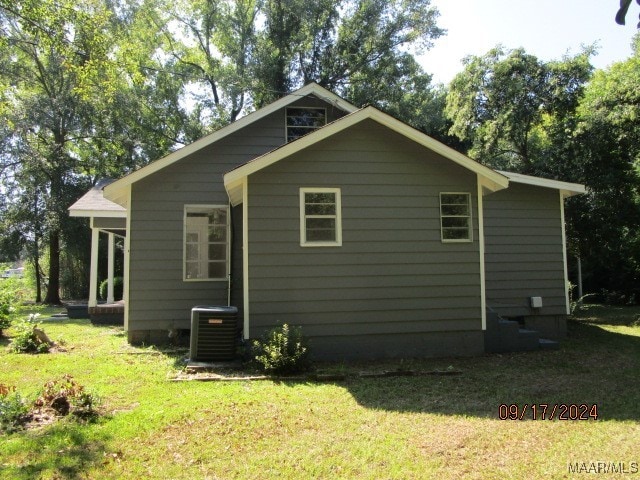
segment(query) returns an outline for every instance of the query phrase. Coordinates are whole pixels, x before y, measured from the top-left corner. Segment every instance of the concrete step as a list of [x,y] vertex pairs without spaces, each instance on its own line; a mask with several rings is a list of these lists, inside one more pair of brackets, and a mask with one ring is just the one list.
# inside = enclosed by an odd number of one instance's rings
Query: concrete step
[[533,351],[539,349],[539,333],[536,331],[523,329],[519,329],[517,335],[513,340],[514,351]]

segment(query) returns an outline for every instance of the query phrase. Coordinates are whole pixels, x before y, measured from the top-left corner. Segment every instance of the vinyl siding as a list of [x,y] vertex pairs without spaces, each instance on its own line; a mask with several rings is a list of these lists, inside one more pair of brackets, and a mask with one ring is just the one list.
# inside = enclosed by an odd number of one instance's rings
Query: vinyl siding
[[[188,204],[227,205],[229,201],[223,183],[224,173],[283,144],[285,140],[285,112],[280,110],[231,135],[132,185],[130,248],[129,305],[129,330],[148,330],[190,327],[190,310],[197,305],[227,305],[227,281],[184,282],[183,277],[183,224],[184,206]],[[232,304],[242,308],[242,207],[233,209],[232,220]],[[293,104],[303,106],[327,106],[328,121],[332,121],[345,113],[313,97],[302,98]]]
[[[476,175],[393,132],[370,119],[251,175],[249,179],[249,254],[251,338],[280,322],[302,325],[304,334],[325,340],[324,345],[343,343],[349,350],[361,345],[383,348],[372,338],[392,334],[397,349],[403,350],[403,340],[395,334],[410,336],[436,332],[481,331],[479,245],[477,241],[466,243],[441,243],[439,201],[439,192],[469,192],[472,199],[474,238],[478,239],[477,220]],[[342,247],[300,247],[300,187],[340,187],[342,204]],[[426,347],[429,341],[415,342],[412,348]],[[405,351],[406,355],[430,353]]]
[[[487,304],[501,315],[507,317],[538,315],[566,315],[566,298],[565,294],[560,196],[558,190],[519,184],[512,181],[508,189],[484,197],[485,217],[485,232]],[[530,296],[540,296],[543,300],[543,309],[530,309]]]

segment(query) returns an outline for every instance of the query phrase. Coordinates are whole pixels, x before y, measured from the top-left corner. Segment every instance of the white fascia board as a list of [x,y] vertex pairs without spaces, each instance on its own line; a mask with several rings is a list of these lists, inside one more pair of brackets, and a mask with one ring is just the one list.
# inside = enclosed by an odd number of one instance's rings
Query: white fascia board
[[84,217],[107,218],[126,218],[127,216],[126,211],[100,210],[81,210],[69,209],[69,216],[74,217]]
[[357,110],[355,106],[315,83],[311,83],[303,87],[257,111],[253,112],[218,130],[154,162],[106,186],[104,190],[104,197],[124,206],[127,196],[126,187],[178,161],[247,126],[308,95],[315,95],[320,99],[332,104],[344,111],[351,113]]
[[572,196],[586,193],[586,189],[584,185],[580,184],[566,182],[538,177],[503,171],[498,173],[500,173],[507,177],[512,182],[541,187],[555,189],[560,191],[564,198]]
[[234,207],[242,203],[243,201],[243,195],[246,177],[244,177],[229,184],[225,183],[225,187],[227,191],[231,205]]
[[367,119],[371,119],[393,130],[411,140],[433,151],[475,173],[483,180],[482,184],[484,188],[493,191],[507,188],[509,181],[505,176],[491,169],[486,167],[402,122],[380,111],[373,107],[369,106],[341,118],[325,126],[294,141],[253,160],[229,172],[224,175],[224,183],[229,195],[237,196],[233,189],[242,179],[312,145]]

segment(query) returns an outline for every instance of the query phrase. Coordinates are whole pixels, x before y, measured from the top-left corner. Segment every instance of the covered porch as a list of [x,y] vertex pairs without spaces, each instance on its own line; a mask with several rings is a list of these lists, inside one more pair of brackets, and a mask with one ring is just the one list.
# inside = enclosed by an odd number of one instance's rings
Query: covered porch
[[[126,238],[127,212],[125,208],[104,198],[102,189],[114,180],[101,180],[88,192],[69,208],[70,216],[90,218],[89,225],[92,231],[91,246],[90,276],[88,306],[88,313],[93,323],[124,323],[125,305],[124,300],[115,298],[115,280],[116,238]],[[105,278],[104,272],[99,272],[99,250],[101,242],[107,240],[107,270],[106,274],[107,286],[106,303],[99,303],[99,273]],[[123,277],[123,293],[126,292],[126,273]],[[124,263],[125,274],[127,266],[125,254]]]

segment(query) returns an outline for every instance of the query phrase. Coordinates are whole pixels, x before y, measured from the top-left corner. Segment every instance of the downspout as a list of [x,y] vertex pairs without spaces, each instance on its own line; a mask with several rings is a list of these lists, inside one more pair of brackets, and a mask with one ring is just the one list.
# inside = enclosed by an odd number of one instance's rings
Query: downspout
[[229,211],[229,251],[229,257],[228,262],[229,266],[228,281],[227,302],[227,306],[231,306],[232,288],[233,257],[234,253],[234,236],[233,234],[234,230],[233,211],[233,207],[230,201],[228,205]]

